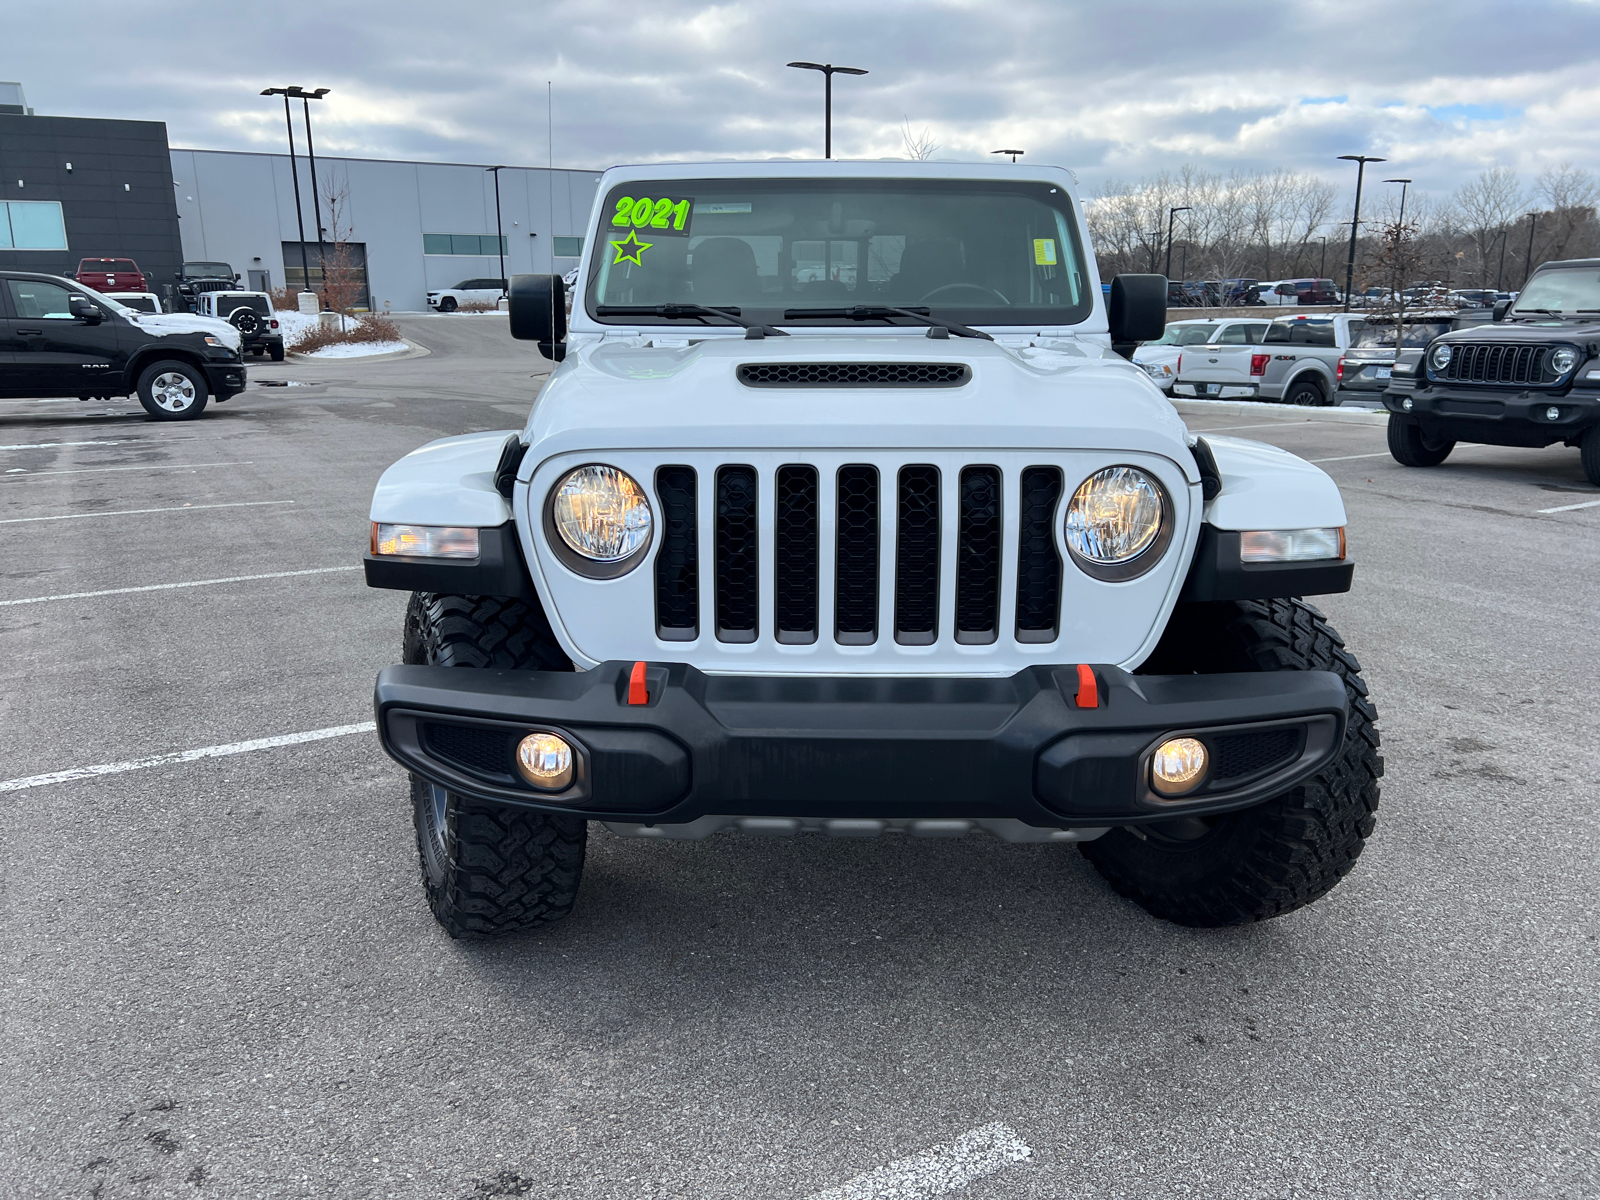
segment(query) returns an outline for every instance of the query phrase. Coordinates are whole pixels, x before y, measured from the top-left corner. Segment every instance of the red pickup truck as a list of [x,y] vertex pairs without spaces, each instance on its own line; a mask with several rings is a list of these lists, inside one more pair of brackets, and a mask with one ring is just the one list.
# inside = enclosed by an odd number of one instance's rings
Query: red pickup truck
[[103,293],[114,291],[144,292],[150,290],[145,276],[134,260],[125,258],[86,258],[81,260],[74,278],[79,283]]

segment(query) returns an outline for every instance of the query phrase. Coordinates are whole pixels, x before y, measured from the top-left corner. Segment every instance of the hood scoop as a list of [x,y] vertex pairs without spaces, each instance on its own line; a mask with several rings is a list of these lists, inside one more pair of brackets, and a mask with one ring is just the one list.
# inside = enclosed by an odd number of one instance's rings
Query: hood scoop
[[938,388],[963,386],[971,377],[971,368],[965,364],[944,362],[839,362],[803,362],[799,363],[745,363],[737,367],[737,379],[746,386],[758,388]]

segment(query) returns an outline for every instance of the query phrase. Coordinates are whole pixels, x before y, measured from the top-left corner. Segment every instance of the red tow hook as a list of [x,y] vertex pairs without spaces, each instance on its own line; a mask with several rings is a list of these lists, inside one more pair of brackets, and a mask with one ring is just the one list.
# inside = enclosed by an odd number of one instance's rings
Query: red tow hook
[[1097,708],[1099,704],[1098,685],[1093,671],[1088,664],[1077,664],[1077,670],[1079,685],[1079,689],[1074,698],[1078,708]]
[[645,705],[649,702],[646,681],[646,662],[638,661],[634,665],[631,671],[629,682],[628,698],[627,703],[631,705]]

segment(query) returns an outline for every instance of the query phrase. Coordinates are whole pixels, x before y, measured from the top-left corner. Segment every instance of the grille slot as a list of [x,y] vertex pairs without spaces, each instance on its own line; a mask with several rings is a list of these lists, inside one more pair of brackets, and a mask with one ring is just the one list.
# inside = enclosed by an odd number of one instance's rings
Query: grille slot
[[969,366],[956,363],[921,363],[860,362],[856,363],[774,363],[742,364],[736,369],[739,381],[750,387],[955,387],[964,385],[970,377]]
[[931,645],[937,638],[940,537],[939,504],[939,470],[933,465],[907,465],[899,472],[896,545],[895,634],[898,643],[914,645]]
[[1553,347],[1548,345],[1482,344],[1467,343],[1454,345],[1451,359],[1444,369],[1434,371],[1434,377],[1441,381],[1495,385],[1552,386],[1554,381],[1545,379],[1545,362]]
[[774,600],[777,641],[789,644],[808,644],[816,641],[818,605],[818,478],[816,468],[803,465],[782,465],[775,474],[775,557]]
[[842,645],[869,645],[876,641],[879,573],[879,474],[871,464],[847,464],[839,469],[837,480],[838,495],[835,588],[835,610],[836,640]]
[[425,722],[425,736],[428,750],[433,755],[472,773],[505,778],[512,773],[512,735],[509,731],[471,726]]
[[1019,549],[1016,612],[1016,640],[1023,643],[1047,643],[1055,640],[1059,623],[1062,565],[1054,540],[1054,517],[1063,486],[1060,469],[1052,467],[1029,467],[1022,472],[1020,480]]
[[751,466],[722,466],[716,473],[716,636],[721,642],[755,642],[758,629],[758,574],[757,473]]
[[662,506],[662,539],[656,562],[656,594],[658,635],[665,640],[694,640],[699,634],[698,546],[696,472],[688,466],[663,466],[657,470],[656,487]]
[[1260,731],[1224,735],[1212,738],[1215,757],[1213,778],[1220,781],[1242,778],[1282,764],[1296,755],[1300,749],[1301,731],[1297,726]]
[[956,570],[956,641],[965,644],[989,644],[997,639],[1001,562],[1001,476],[998,467],[974,466],[963,469],[960,475],[960,506]]

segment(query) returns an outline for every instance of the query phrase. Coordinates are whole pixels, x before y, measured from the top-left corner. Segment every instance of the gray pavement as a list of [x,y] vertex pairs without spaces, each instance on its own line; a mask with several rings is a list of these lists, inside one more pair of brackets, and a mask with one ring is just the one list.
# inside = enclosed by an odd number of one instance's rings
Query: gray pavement
[[[1595,791],[1600,508],[1540,512],[1597,498],[1572,452],[1463,447],[1440,469],[1407,471],[1386,456],[1381,425],[1320,420],[1315,410],[1278,417],[1190,414],[1190,425],[1261,437],[1321,463],[1345,490],[1357,589],[1322,604],[1363,662],[1382,717],[1388,769],[1377,833],[1349,879],[1314,907],[1257,928],[1197,932],[1159,923],[1114,895],[1070,846],[717,838],[704,843],[642,844],[595,829],[576,913],[549,930],[487,946],[451,943],[423,904],[402,774],[364,734],[0,792],[0,1194],[22,1196],[805,1197],[1000,1122],[1031,1152],[999,1155],[957,1193],[964,1197],[1579,1197],[1600,1194]],[[312,385],[251,389],[194,424],[151,425],[134,403],[0,403],[0,601],[117,590],[116,594],[0,606],[0,781],[368,720],[373,673],[397,657],[403,596],[365,589],[357,565],[372,485],[387,463],[434,435],[519,426],[546,362],[505,337],[501,318],[414,317],[401,324],[431,355],[376,363],[252,365],[250,375]],[[179,589],[118,590],[244,576],[273,577]],[[836,1196],[887,1195],[867,1181]]]

